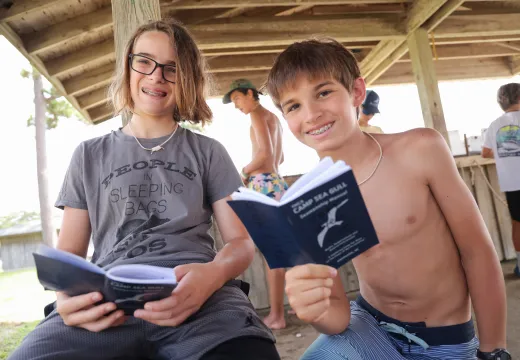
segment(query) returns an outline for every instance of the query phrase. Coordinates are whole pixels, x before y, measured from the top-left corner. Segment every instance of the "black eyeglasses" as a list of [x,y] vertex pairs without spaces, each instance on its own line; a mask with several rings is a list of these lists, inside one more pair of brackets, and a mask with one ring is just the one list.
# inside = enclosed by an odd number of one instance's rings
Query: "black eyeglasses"
[[166,64],[161,64],[152,59],[142,55],[133,54],[129,54],[129,62],[131,69],[137,72],[142,74],[149,75],[153,73],[156,69],[158,67],[162,68],[162,76],[165,81],[176,84],[176,65]]

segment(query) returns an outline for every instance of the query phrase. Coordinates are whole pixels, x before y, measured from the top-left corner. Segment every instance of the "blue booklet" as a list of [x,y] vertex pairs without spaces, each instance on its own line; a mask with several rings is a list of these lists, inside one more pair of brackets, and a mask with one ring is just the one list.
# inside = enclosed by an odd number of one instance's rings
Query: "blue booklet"
[[270,268],[283,268],[310,263],[323,264],[338,268],[360,254],[379,243],[376,233],[351,168],[342,161],[335,162],[330,158],[324,158],[313,170],[299,178],[288,190],[279,202],[253,190],[241,187],[238,192],[233,193],[229,204],[241,220],[258,248],[264,256]]
[[36,253],[33,253],[39,281],[46,290],[60,291],[70,296],[75,296],[97,291],[103,294],[103,302],[114,302],[118,309],[123,309],[126,315],[132,315],[135,310],[142,308],[146,302],[162,299],[170,295],[177,283],[173,269],[141,264],[118,265],[106,271],[94,264],[74,254],[47,246],[41,245]]

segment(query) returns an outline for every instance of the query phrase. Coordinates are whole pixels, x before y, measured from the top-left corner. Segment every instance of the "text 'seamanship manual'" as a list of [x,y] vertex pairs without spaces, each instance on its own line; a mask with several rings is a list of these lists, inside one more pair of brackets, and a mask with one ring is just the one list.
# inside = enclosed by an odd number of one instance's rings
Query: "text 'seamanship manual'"
[[244,224],[257,247],[265,257],[270,268],[283,268],[310,263],[323,264],[338,268],[360,254],[379,243],[376,233],[351,168],[342,161],[333,162],[332,158],[324,158],[313,170],[299,178],[288,190],[279,202],[263,194],[243,187],[233,194],[229,204]]

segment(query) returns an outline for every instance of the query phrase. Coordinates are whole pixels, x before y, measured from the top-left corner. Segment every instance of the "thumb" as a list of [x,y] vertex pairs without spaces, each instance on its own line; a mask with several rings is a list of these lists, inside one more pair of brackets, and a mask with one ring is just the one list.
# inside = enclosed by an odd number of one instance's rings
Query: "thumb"
[[183,265],[176,266],[173,270],[176,277],[177,283],[179,283],[184,276],[190,271],[190,266],[187,264]]

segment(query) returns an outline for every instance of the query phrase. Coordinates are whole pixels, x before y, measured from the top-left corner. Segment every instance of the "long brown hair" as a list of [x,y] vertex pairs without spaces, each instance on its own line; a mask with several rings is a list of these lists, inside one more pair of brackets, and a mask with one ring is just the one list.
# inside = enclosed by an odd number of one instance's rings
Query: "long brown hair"
[[320,78],[328,78],[336,80],[340,83],[351,93],[355,80],[361,76],[360,70],[357,61],[352,53],[341,44],[333,39],[327,38],[322,39],[315,39],[298,42],[292,44],[277,57],[269,73],[266,85],[267,90],[275,105],[280,109],[280,101],[281,93],[286,89],[294,85],[298,75],[302,75],[307,76],[311,81]]
[[168,35],[177,51],[177,59],[176,66],[177,70],[176,93],[176,105],[173,116],[173,121],[188,121],[195,124],[199,123],[203,125],[211,121],[212,113],[205,100],[206,90],[206,63],[193,38],[181,23],[173,19],[166,19],[153,22],[143,25],[137,29],[128,41],[121,58],[122,62],[117,65],[115,78],[109,89],[109,94],[115,114],[126,113],[130,114],[133,110],[133,102],[131,96],[129,83],[130,75],[130,70],[128,58],[140,36],[145,32],[154,31],[164,32]]

